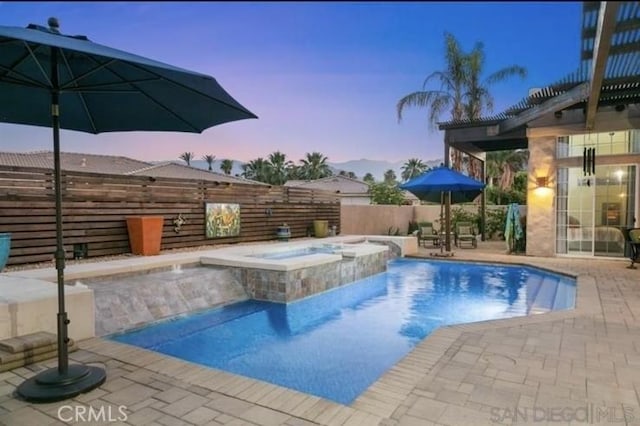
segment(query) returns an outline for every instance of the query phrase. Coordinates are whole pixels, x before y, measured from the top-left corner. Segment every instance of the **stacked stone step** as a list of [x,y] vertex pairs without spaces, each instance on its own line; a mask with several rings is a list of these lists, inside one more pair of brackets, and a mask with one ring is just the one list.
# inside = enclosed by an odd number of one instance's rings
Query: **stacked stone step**
[[[38,332],[30,334],[6,339],[0,341],[0,372],[2,372],[10,370],[37,362],[57,357],[57,335],[47,332]],[[72,339],[69,343],[69,352],[77,350],[77,346]]]

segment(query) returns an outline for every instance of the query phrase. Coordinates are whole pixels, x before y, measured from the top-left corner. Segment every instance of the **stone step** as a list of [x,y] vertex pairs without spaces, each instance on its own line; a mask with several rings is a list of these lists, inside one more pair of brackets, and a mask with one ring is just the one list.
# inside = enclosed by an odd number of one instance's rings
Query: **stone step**
[[55,334],[47,332],[37,332],[21,336],[19,336],[6,339],[0,341],[0,351],[11,353],[17,353],[44,346],[53,345],[57,344],[57,338]]
[[[49,352],[57,352],[57,344],[51,344],[53,345],[48,345],[26,350],[21,352],[13,353],[8,352],[0,350],[0,364],[4,364],[35,355],[38,355]],[[68,346],[68,348],[75,347],[75,342],[71,339]]]
[[[10,338],[0,341],[0,372],[8,371],[12,369],[57,357],[57,336],[48,332],[38,332],[27,335]],[[69,353],[77,350],[77,344],[71,339],[68,346]]]

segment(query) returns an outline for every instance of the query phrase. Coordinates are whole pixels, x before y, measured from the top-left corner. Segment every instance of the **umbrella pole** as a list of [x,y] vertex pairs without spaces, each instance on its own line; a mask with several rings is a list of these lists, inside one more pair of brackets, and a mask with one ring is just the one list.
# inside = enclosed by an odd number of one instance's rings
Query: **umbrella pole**
[[59,85],[57,49],[51,47],[51,107],[54,147],[54,181],[56,216],[56,250],[55,254],[57,274],[58,300],[57,329],[58,339],[57,343],[58,367],[48,369],[25,381],[17,387],[17,393],[29,402],[53,402],[68,399],[89,391],[101,385],[106,379],[106,372],[102,368],[77,364],[69,366],[68,357],[68,327],[69,321],[65,310],[64,289],[64,276],[65,258],[63,242],[61,174],[59,132],[60,128],[59,117]]
[[55,259],[57,274],[58,304],[57,325],[58,343],[58,370],[61,375],[66,374],[68,370],[68,326],[69,322],[65,308],[64,279],[65,257],[63,243],[62,200],[60,151],[59,130],[59,92],[53,89],[52,94],[52,114],[54,149],[54,183],[56,218],[56,246]]
[[444,250],[444,246],[446,242],[442,240],[443,236],[446,238],[446,234],[443,234],[442,230],[444,229],[444,224],[445,226],[444,219],[444,193],[445,192],[441,191],[441,202],[440,223],[440,231],[439,229],[440,237],[440,245],[441,253],[442,255]]

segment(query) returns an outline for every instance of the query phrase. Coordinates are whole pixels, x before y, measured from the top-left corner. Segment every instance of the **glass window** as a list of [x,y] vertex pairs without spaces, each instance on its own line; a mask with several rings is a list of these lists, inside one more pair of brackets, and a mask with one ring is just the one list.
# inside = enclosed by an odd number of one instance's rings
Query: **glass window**
[[606,155],[632,153],[640,153],[640,129],[634,129],[627,131],[622,131],[598,133],[593,133],[565,136],[558,137],[556,150],[557,154],[557,158],[578,157],[583,156],[585,148],[596,148],[596,155]]

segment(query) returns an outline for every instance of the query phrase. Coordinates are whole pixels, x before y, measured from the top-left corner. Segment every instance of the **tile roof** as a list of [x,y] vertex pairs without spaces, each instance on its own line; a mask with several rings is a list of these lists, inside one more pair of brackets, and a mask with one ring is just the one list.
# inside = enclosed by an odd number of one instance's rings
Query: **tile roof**
[[128,175],[135,175],[159,177],[194,179],[223,182],[267,185],[265,183],[241,178],[189,166],[172,162],[166,162],[162,163],[148,165],[143,168],[125,173]]
[[[254,181],[170,162],[155,164],[121,156],[117,156],[61,152],[61,165],[63,170],[122,175],[138,175],[147,176],[206,180],[223,182],[267,185],[261,182]],[[28,167],[53,169],[53,151],[37,151],[35,152],[0,152],[0,165],[20,167]]]
[[[63,170],[115,174],[122,174],[151,165],[145,162],[121,156],[116,156],[61,152],[61,165]],[[37,151],[24,153],[12,152],[0,152],[0,164],[3,165],[23,167],[53,168],[53,151]]]
[[317,189],[338,192],[345,194],[368,194],[369,186],[366,182],[339,175],[332,176],[315,180],[291,180],[286,182],[284,186],[291,187],[297,187]]

